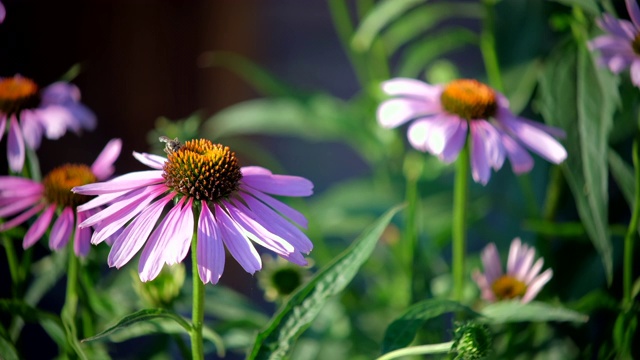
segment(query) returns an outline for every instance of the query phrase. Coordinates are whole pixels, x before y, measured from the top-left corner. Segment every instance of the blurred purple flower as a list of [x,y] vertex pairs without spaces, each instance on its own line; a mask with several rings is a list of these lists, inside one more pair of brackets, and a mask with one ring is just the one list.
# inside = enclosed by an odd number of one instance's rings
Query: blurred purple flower
[[522,303],[527,303],[534,298],[553,275],[553,271],[549,269],[540,274],[543,264],[543,258],[539,258],[534,265],[535,249],[521,243],[520,238],[515,238],[512,242],[510,247],[507,265],[507,272],[503,275],[499,253],[494,243],[488,244],[482,252],[481,257],[484,269],[484,274],[476,269],[472,274],[481,291],[482,298],[491,302],[512,299],[520,299]]
[[34,150],[38,148],[43,135],[50,139],[58,139],[69,130],[79,133],[82,129],[93,130],[96,125],[96,118],[92,111],[80,103],[80,90],[74,85],[63,82],[57,82],[40,90],[34,81],[19,75],[7,78],[0,78],[0,141],[3,136],[8,122],[8,159],[10,169],[15,172],[20,172],[23,168],[25,157],[25,145]]
[[640,87],[640,8],[635,0],[626,0],[626,7],[632,22],[625,20],[618,19],[608,14],[604,14],[603,17],[597,20],[598,26],[609,34],[597,37],[588,43],[590,49],[599,51],[601,56],[598,60],[599,64],[603,66],[607,66],[611,71],[617,74],[630,67],[631,79],[635,86]]
[[0,2],[0,22],[1,24],[4,20],[6,15],[6,10],[2,2]]
[[[223,272],[225,260],[224,245],[247,272],[252,273],[262,268],[261,259],[251,242],[259,244],[295,264],[306,266],[307,262],[301,253],[309,253],[314,245],[295,224],[304,228],[308,223],[302,214],[267,194],[286,196],[310,196],[314,185],[306,178],[272,174],[269,170],[259,167],[239,167],[234,153],[227,147],[203,139],[187,141],[183,144],[165,138],[167,158],[149,154],[133,153],[139,161],[155,170],[129,173],[106,182],[76,187],[74,193],[99,196],[80,209],[87,210],[109,203],[108,207],[83,222],[81,227],[98,226],[91,242],[96,245],[124,227],[124,231],[116,238],[108,258],[108,266],[119,268],[129,262],[145,244],[139,263],[140,280],[147,281],[155,279],[164,265],[179,263],[186,257],[196,228],[197,263],[200,279],[205,283],[217,283]],[[171,203],[169,212],[163,217],[163,209]]]
[[497,170],[502,167],[506,155],[510,159],[514,173],[519,174],[530,171],[534,164],[533,159],[524,148],[525,147],[549,161],[557,164],[565,160],[567,154],[565,149],[554,137],[565,137],[564,131],[514,115],[509,109],[509,102],[502,94],[475,80],[465,79],[456,80],[446,85],[431,85],[418,80],[403,78],[395,78],[382,83],[382,89],[385,93],[395,97],[382,102],[377,111],[378,122],[384,127],[392,128],[413,120],[408,130],[408,140],[415,149],[435,155],[445,163],[453,162],[467,141],[467,132],[470,140],[472,176],[475,181],[484,185],[490,180],[491,168]]
[[77,256],[87,256],[90,246],[91,230],[82,228],[77,225],[96,212],[97,210],[81,211],[78,207],[91,199],[89,197],[72,193],[71,189],[76,186],[92,183],[98,180],[105,180],[113,174],[114,170],[113,164],[121,152],[121,139],[113,139],[106,146],[91,166],[70,164],[63,165],[53,170],[40,182],[25,178],[13,176],[0,176],[0,217],[17,216],[0,225],[0,231],[5,231],[24,223],[36,214],[40,214],[25,234],[22,245],[25,249],[30,247],[42,237],[51,223],[54,215],[58,209],[60,214],[52,226],[48,244],[52,250],[59,250],[65,246],[73,233],[74,235],[74,250]]

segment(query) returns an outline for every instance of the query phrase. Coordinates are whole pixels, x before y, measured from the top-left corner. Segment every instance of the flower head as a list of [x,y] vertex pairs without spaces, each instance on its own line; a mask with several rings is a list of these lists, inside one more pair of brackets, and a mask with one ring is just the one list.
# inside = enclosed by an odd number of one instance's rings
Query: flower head
[[638,87],[640,87],[640,9],[636,0],[626,0],[626,5],[631,21],[618,19],[608,14],[604,14],[602,18],[597,20],[598,26],[609,34],[600,36],[589,42],[589,47],[593,50],[598,50],[601,56],[598,60],[601,65],[607,67],[613,72],[617,74],[626,69],[630,68],[632,82]]
[[55,213],[59,213],[50,230],[49,245],[52,250],[59,250],[65,246],[73,233],[74,235],[74,251],[79,256],[87,256],[90,246],[91,230],[78,227],[78,224],[94,214],[95,210],[83,212],[78,209],[79,206],[89,201],[91,197],[72,193],[71,189],[76,186],[92,183],[98,180],[105,180],[114,173],[113,164],[119,155],[121,147],[121,140],[115,139],[108,143],[91,167],[85,165],[71,164],[66,164],[54,169],[40,182],[25,178],[13,176],[0,176],[0,218],[16,216],[0,225],[0,231],[5,231],[23,223],[35,215],[40,214],[24,236],[23,245],[25,249],[30,247],[42,237],[52,222]]
[[543,258],[538,259],[534,265],[535,249],[521,243],[520,238],[515,238],[511,244],[508,259],[506,274],[503,274],[500,258],[495,243],[488,244],[482,252],[481,257],[485,273],[481,273],[476,269],[472,276],[480,288],[484,299],[492,302],[510,299],[519,299],[524,303],[531,301],[552,277],[553,272],[550,268],[540,274],[543,264]]
[[[79,194],[99,196],[82,207],[84,211],[109,203],[108,207],[84,221],[80,227],[96,226],[91,243],[100,243],[120,229],[125,228],[114,241],[108,259],[109,266],[120,268],[131,260],[143,247],[138,270],[142,281],[154,280],[165,264],[176,264],[184,259],[189,249],[195,229],[196,237],[197,265],[201,281],[216,284],[223,273],[225,258],[224,246],[248,273],[253,273],[261,268],[261,258],[251,242],[256,243],[299,265],[307,265],[302,253],[310,253],[313,244],[296,225],[306,227],[307,222],[303,215],[268,194],[286,196],[310,196],[314,185],[308,180],[297,176],[275,175],[263,167],[240,167],[234,153],[227,147],[203,139],[187,141],[183,144],[174,139],[162,138],[166,145],[167,157],[141,153],[133,153],[139,161],[156,170],[133,172],[105,182],[76,187],[73,191]],[[171,208],[164,217],[163,210],[168,204]]]
[[96,118],[92,111],[80,103],[80,90],[75,86],[65,82],[58,82],[41,89],[31,79],[17,75],[6,78],[0,78],[0,141],[8,124],[8,158],[10,169],[15,172],[21,171],[24,165],[25,153],[25,145],[34,150],[38,148],[43,135],[50,139],[59,139],[68,129],[78,133],[83,129],[92,130],[96,127]]
[[413,79],[397,78],[382,83],[383,92],[395,97],[385,101],[379,106],[377,115],[379,123],[384,127],[393,128],[414,119],[408,130],[408,139],[412,146],[418,150],[436,155],[447,164],[454,161],[467,141],[469,132],[472,174],[474,181],[485,184],[490,180],[491,168],[497,170],[502,167],[505,157],[509,158],[514,172],[518,174],[530,171],[534,164],[533,159],[525,149],[525,147],[557,165],[567,157],[566,149],[553,137],[564,137],[564,131],[513,115],[509,109],[508,101],[502,94],[475,80],[465,79],[456,80],[446,85],[432,85]]

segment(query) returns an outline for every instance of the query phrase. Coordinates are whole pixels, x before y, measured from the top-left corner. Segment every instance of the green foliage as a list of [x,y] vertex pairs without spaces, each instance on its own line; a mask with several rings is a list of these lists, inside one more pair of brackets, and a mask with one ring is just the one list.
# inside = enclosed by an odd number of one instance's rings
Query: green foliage
[[480,313],[485,317],[481,319],[491,323],[528,322],[571,321],[569,322],[585,323],[589,318],[583,314],[577,312],[569,309],[540,302],[534,301],[524,304],[519,301],[502,301],[486,305]]

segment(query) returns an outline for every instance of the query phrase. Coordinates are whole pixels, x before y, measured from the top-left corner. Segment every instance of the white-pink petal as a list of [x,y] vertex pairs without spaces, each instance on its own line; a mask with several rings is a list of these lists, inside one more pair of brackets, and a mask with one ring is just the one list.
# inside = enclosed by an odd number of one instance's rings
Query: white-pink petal
[[280,175],[244,175],[241,182],[259,191],[275,195],[290,196],[309,196],[313,194],[313,183],[305,178],[296,176]]
[[152,154],[144,153],[140,153],[133,151],[133,155],[137,160],[146,165],[152,168],[160,170],[163,169],[164,164],[167,160],[167,158],[160,156]]
[[162,175],[163,172],[159,170],[149,170],[145,171],[133,172],[115,178],[106,182],[95,183],[72,188],[73,192],[86,195],[99,195],[124,191],[164,182]]
[[49,245],[52,250],[59,250],[65,246],[68,242],[74,229],[75,221],[74,212],[71,207],[65,207],[62,212],[52,226],[50,234]]
[[252,274],[261,269],[262,263],[259,255],[251,243],[242,232],[242,228],[231,219],[224,209],[216,204],[214,208],[214,213],[218,222],[223,241],[231,254],[243,268],[247,272]]
[[44,211],[36,220],[26,233],[23,240],[23,248],[26,249],[30,247],[42,237],[48,228],[51,221],[55,212],[56,205],[51,205],[44,210]]
[[102,181],[110,177],[116,171],[113,165],[120,153],[122,145],[121,139],[113,139],[110,140],[91,166],[91,170],[98,180]]
[[10,120],[10,126],[8,138],[8,160],[10,169],[14,172],[18,172],[22,171],[25,159],[25,150],[22,132],[15,117],[13,115]]
[[222,275],[225,263],[225,252],[223,242],[214,217],[207,205],[206,201],[202,201],[202,208],[199,219],[197,233],[197,260],[199,276],[203,283],[209,283],[216,284]]

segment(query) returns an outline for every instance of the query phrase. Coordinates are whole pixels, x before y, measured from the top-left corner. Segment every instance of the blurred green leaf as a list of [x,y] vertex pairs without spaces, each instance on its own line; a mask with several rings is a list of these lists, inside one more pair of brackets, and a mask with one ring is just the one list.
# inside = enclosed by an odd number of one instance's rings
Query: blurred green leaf
[[608,158],[609,164],[613,178],[616,182],[621,192],[631,209],[633,209],[635,200],[635,182],[633,168],[628,164],[613,150],[609,148],[608,153]]
[[401,207],[396,207],[389,210],[361,234],[349,248],[332,263],[320,271],[303,287],[296,291],[272,319],[268,327],[258,334],[253,349],[247,359],[281,359],[289,353],[296,339],[311,323],[327,301],[340,292],[348,285],[364,262],[369,258],[378,240],[395,214],[399,211]]
[[165,318],[173,320],[188,332],[190,331],[191,325],[186,320],[176,313],[163,309],[144,309],[126,316],[120,320],[113,326],[94,336],[82,340],[82,342],[99,340],[119,330],[140,322],[161,318]]
[[577,6],[593,14],[598,15],[601,13],[595,0],[552,0],[563,4],[564,4],[568,6]]
[[0,336],[0,359],[7,360],[19,360],[20,358],[16,349],[12,343],[8,339],[1,335]]
[[516,300],[512,301],[501,301],[487,305],[480,313],[486,317],[481,319],[488,322],[497,324],[513,322],[545,322],[549,321],[568,322],[580,322],[584,323],[588,320],[588,316],[569,309],[535,301],[524,304],[519,301]]
[[68,345],[67,340],[62,322],[58,316],[52,313],[40,310],[20,300],[14,300],[0,299],[0,312],[4,312],[20,316],[24,321],[39,324],[43,328],[54,342],[62,349],[68,350]]
[[[337,99],[326,95],[316,95],[307,103],[291,98],[275,98],[250,100],[228,107],[214,115],[204,123],[203,132],[205,136],[217,139],[237,135],[265,134],[270,135],[290,135],[313,140],[328,139],[344,136],[337,123],[340,109],[345,110],[346,106]],[[327,115],[327,110],[334,113]]]
[[423,325],[427,321],[447,313],[463,313],[465,316],[472,317],[480,316],[469,308],[457,302],[444,299],[429,299],[411,305],[404,313],[390,324],[385,332],[382,348],[382,354],[405,347],[412,342],[417,332]]
[[297,97],[301,95],[301,92],[286,84],[261,66],[243,56],[229,52],[219,51],[204,52],[198,60],[199,67],[219,66],[231,70],[240,76],[258,91],[264,95],[271,96],[288,96]]
[[541,65],[539,59],[534,59],[511,67],[503,71],[503,79],[505,86],[505,95],[509,100],[509,107],[513,113],[518,114],[526,107],[533,94],[537,84],[541,69]]
[[35,306],[40,300],[58,281],[67,272],[67,252],[63,251],[58,252],[52,252],[50,256],[44,257],[36,263],[32,265],[31,270],[33,273],[33,280],[29,286],[25,294],[24,299],[26,303]]
[[411,8],[425,0],[384,0],[377,5],[372,11],[368,13],[354,34],[351,45],[354,50],[362,52],[368,50],[382,29],[395,20]]
[[574,196],[580,217],[595,247],[600,255],[608,281],[611,284],[613,273],[612,246],[608,226],[608,173],[607,142],[611,128],[613,114],[618,98],[616,83],[613,75],[598,69],[584,43],[577,46],[565,46],[548,60],[540,81],[540,89],[541,111],[547,123],[567,130],[567,137],[565,141],[568,157],[562,166],[566,178]]
[[452,17],[479,18],[482,16],[483,12],[482,6],[478,3],[474,3],[456,2],[457,3],[443,3],[429,4],[414,9],[409,12],[399,21],[393,22],[384,33],[382,37],[387,51],[392,54],[402,46],[415,39],[422,36],[427,31],[436,25]]
[[399,65],[398,75],[404,77],[417,78],[421,72],[426,68],[429,62],[441,56],[446,53],[459,48],[465,45],[477,42],[478,38],[477,34],[465,28],[452,28],[434,34],[415,44],[410,45],[404,53]]

